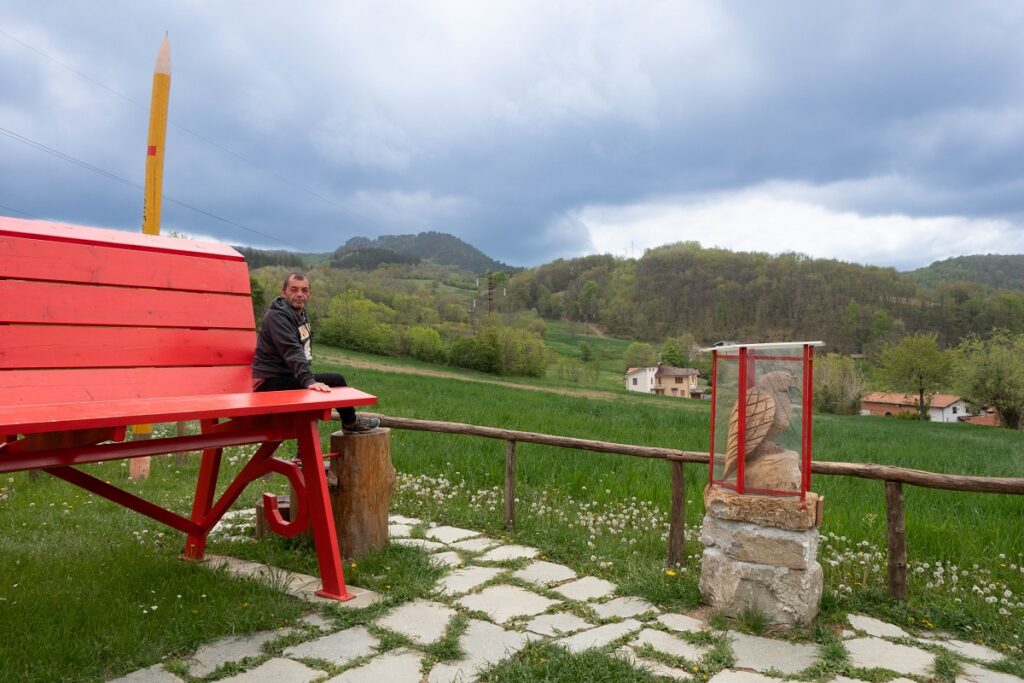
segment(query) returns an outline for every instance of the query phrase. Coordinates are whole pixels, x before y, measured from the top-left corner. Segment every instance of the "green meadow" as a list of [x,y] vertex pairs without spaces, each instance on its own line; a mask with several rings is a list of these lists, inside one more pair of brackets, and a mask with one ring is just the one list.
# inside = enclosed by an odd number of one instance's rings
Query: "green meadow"
[[[0,480],[0,650],[4,674],[14,680],[102,680],[162,661],[183,671],[176,661],[217,636],[287,626],[312,607],[263,586],[178,560],[183,535],[45,475],[35,479],[19,472]],[[687,560],[682,566],[665,567],[670,467],[662,461],[518,444],[516,527],[504,530],[502,498],[505,443],[483,438],[394,430],[391,450],[400,481],[391,511],[438,523],[467,527],[540,548],[546,558],[613,581],[625,593],[643,596],[668,610],[700,608],[698,542],[706,468],[687,464]],[[910,631],[943,630],[1005,652],[1007,672],[1024,675],[1024,496],[970,494],[905,486],[911,597],[904,604],[890,600],[886,591],[884,483],[816,475],[811,487],[826,496],[820,559],[827,580],[817,627],[792,631],[792,637],[827,644],[834,628],[848,612],[871,614],[897,623]],[[605,400],[453,379],[338,366],[351,384],[380,397],[375,412],[402,417],[460,422],[600,440],[702,451],[708,447],[708,403],[621,393]],[[815,459],[881,463],[945,473],[1024,477],[1024,440],[1019,432],[966,425],[922,424],[888,418],[816,416]],[[360,623],[395,604],[428,594],[437,573],[415,549],[391,547],[345,568],[349,583],[385,592],[389,600],[363,614],[324,606],[316,608],[340,624]],[[182,461],[170,455],[153,461],[153,475],[144,482],[129,482],[123,461],[94,465],[88,471],[183,514],[189,510],[199,459],[195,454]],[[569,680],[603,671],[607,680],[654,680],[630,670],[617,679],[618,664],[602,656],[571,657],[545,646],[528,648],[519,659],[497,668],[491,680]],[[209,552],[265,561],[294,571],[315,572],[314,551],[301,541],[275,538],[259,542],[221,535],[211,540]],[[286,483],[281,477],[250,485],[237,507],[251,507],[264,489],[286,493]],[[230,449],[224,467],[232,473],[244,464],[245,454]],[[765,628],[754,619],[727,625],[756,632]],[[451,655],[442,647],[431,655],[443,660]],[[710,668],[696,673],[704,681],[716,672]],[[324,438],[338,425],[324,424]]]

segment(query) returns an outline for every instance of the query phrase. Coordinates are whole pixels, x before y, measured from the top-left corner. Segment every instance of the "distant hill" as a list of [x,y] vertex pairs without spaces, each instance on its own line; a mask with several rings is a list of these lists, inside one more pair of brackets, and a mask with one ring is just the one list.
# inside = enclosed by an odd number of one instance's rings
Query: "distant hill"
[[390,249],[384,249],[376,247],[360,247],[355,249],[345,248],[335,253],[335,256],[330,265],[336,268],[346,268],[370,271],[384,264],[393,264],[414,265],[420,262],[421,258],[413,255],[400,253]]
[[364,237],[353,237],[334,252],[334,261],[343,262],[345,253],[358,250],[381,249],[425,260],[430,260],[438,264],[454,266],[477,273],[482,273],[489,270],[494,271],[513,272],[517,269],[492,259],[476,248],[453,235],[432,231],[411,235],[384,235],[372,240]]
[[995,255],[991,254],[954,257],[933,263],[926,267],[906,273],[921,285],[935,287],[944,282],[965,281],[983,284],[993,289],[1004,289],[1024,291],[1024,255]]

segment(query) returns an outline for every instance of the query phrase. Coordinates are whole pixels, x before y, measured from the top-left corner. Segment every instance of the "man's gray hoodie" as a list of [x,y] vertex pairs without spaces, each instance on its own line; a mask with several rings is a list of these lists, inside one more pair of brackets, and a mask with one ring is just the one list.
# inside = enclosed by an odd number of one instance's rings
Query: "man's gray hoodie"
[[254,379],[263,379],[282,376],[294,376],[301,385],[307,388],[315,382],[311,367],[311,330],[305,311],[297,312],[279,295],[272,301],[264,315],[257,339],[255,354],[252,364],[252,374]]

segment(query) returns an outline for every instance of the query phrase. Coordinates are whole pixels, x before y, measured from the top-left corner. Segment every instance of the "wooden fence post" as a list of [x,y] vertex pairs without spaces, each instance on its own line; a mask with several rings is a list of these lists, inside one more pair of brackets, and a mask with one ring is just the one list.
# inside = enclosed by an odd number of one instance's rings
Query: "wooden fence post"
[[515,472],[516,450],[516,441],[508,439],[506,448],[505,461],[504,508],[504,522],[506,528],[510,529],[514,526],[515,510]]
[[671,566],[684,564],[685,558],[684,542],[685,538],[685,479],[684,462],[674,460],[669,462],[671,477],[671,492],[670,525],[668,543],[667,565]]
[[907,558],[904,509],[904,499],[902,491],[902,484],[898,482],[886,481],[885,486],[886,496],[888,551],[888,578],[889,590],[892,597],[901,601],[907,599]]

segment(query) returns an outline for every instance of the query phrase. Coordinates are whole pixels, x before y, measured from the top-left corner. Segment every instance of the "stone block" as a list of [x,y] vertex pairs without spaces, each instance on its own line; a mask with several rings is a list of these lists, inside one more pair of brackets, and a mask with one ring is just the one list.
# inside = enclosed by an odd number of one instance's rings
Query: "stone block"
[[748,608],[759,610],[771,624],[809,624],[817,614],[823,583],[823,575],[820,565],[816,562],[807,570],[795,570],[787,568],[733,560],[714,547],[707,547],[703,553],[700,586],[702,594],[711,606],[725,614],[738,615]]
[[720,519],[757,524],[763,526],[793,530],[804,530],[817,527],[820,523],[821,510],[824,498],[812,492],[806,493],[806,504],[802,504],[797,496],[788,496],[739,495],[732,491],[718,486],[709,486],[705,488],[704,499],[706,514]]
[[805,570],[815,563],[819,540],[817,527],[799,531],[762,526],[750,523],[724,520],[708,515],[704,519],[699,541],[705,545],[718,547],[728,558],[742,561]]

